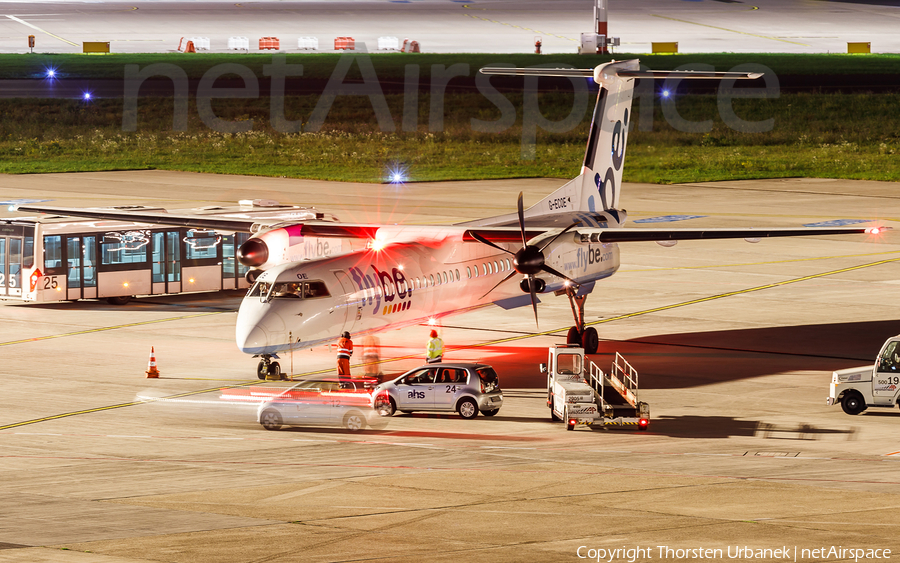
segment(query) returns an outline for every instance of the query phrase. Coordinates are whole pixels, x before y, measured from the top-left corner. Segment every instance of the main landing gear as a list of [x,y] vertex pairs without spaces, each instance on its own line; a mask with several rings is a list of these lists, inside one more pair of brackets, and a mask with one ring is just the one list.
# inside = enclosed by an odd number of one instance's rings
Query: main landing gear
[[272,361],[279,359],[277,355],[273,354],[262,354],[260,355],[254,355],[253,358],[260,357],[261,359],[257,367],[257,375],[258,379],[263,380],[269,379],[272,380],[279,380],[283,378],[283,374],[281,370],[280,365],[277,361]]
[[596,329],[592,327],[585,327],[584,318],[584,304],[586,300],[587,294],[579,296],[577,294],[578,287],[570,285],[563,289],[569,300],[572,310],[575,322],[575,326],[570,327],[567,334],[567,343],[577,345],[582,347],[586,354],[596,354],[599,344],[599,338]]

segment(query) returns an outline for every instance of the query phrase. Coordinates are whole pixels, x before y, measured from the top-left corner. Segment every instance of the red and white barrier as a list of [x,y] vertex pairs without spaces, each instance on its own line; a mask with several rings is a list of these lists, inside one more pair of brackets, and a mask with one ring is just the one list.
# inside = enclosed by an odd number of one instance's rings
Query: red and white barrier
[[268,36],[266,37],[261,37],[259,40],[259,50],[280,50],[280,42],[279,38],[275,37]]
[[352,37],[336,37],[334,43],[334,50],[355,50],[355,39]]

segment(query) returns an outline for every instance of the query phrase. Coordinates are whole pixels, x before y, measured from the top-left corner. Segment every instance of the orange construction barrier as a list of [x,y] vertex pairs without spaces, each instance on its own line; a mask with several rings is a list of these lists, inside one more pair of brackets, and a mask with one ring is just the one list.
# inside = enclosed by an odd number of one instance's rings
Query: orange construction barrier
[[188,53],[194,53],[196,52],[195,47],[193,41],[188,41],[185,47],[183,52]]
[[276,37],[266,36],[268,37],[261,37],[259,40],[259,50],[266,50],[271,49],[276,50],[280,49],[280,39]]
[[146,372],[146,378],[159,378],[160,373],[157,367],[154,347],[151,347],[150,360],[149,358],[148,368]]
[[403,42],[402,49],[401,47],[401,52],[408,53],[419,53],[420,51],[419,43],[416,41],[412,41],[406,37]]
[[351,37],[336,37],[334,43],[334,50],[355,50],[355,39]]

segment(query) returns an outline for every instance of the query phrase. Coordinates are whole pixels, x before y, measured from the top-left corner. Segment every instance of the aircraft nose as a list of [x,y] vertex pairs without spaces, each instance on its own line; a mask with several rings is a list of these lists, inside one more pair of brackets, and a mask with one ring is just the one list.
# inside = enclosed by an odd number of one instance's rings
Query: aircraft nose
[[255,354],[264,353],[268,345],[268,334],[260,325],[251,325],[248,330],[243,330],[239,327],[236,333],[236,343],[241,351],[248,354]]

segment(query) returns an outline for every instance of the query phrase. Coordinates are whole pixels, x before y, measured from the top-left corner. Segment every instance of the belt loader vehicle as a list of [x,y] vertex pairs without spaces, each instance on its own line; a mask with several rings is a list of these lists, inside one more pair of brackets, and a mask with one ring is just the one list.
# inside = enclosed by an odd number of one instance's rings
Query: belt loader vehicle
[[851,415],[860,414],[869,407],[884,407],[891,408],[898,403],[900,392],[900,335],[889,338],[883,345],[874,365],[845,369],[833,372],[829,396],[826,401],[828,405],[840,404],[844,412]]
[[649,405],[638,400],[638,375],[636,370],[617,352],[609,373],[605,373],[595,364],[586,360],[583,348],[568,344],[549,347],[548,364],[541,364],[541,371],[547,374],[548,400],[552,420],[565,422],[568,430],[573,430],[578,425],[636,425],[640,431],[646,430],[649,424]]

